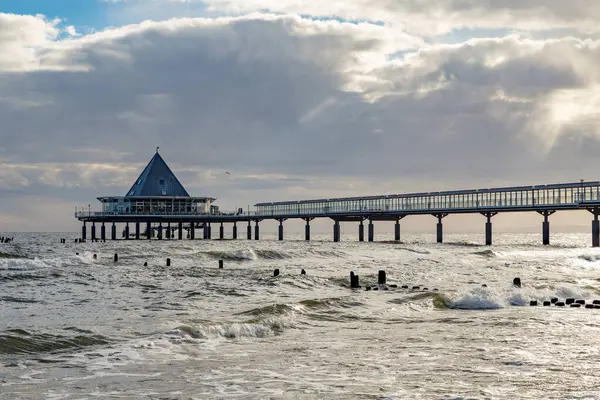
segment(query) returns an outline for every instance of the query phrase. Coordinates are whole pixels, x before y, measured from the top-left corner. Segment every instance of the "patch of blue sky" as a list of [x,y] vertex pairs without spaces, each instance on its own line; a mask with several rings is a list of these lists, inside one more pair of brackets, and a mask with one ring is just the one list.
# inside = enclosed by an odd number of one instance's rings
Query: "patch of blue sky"
[[94,30],[98,30],[106,26],[108,22],[105,17],[106,8],[111,4],[95,0],[3,0],[0,8],[0,12],[24,15],[33,15],[42,14],[50,21],[56,18],[62,19],[64,25],[74,25],[78,31],[85,33]]
[[361,19],[347,19],[336,16],[318,16],[306,14],[299,14],[303,18],[319,21],[336,21],[342,23],[348,23],[355,24],[366,23],[381,26],[385,26],[385,23],[382,21],[371,20]]
[[470,28],[459,28],[442,35],[432,37],[428,40],[433,43],[441,44],[457,44],[466,42],[470,39],[479,38],[501,38],[516,32],[510,29],[502,28],[489,29],[483,28],[478,28],[474,29]]

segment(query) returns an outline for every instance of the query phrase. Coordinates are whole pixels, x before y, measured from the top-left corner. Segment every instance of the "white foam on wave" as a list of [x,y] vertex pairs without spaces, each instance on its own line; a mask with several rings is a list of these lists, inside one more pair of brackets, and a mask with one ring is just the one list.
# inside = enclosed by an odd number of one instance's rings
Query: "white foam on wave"
[[456,295],[452,296],[443,295],[444,303],[450,308],[454,309],[477,310],[484,310],[499,309],[511,306],[527,306],[531,300],[536,300],[542,302],[550,299],[556,297],[563,300],[567,298],[584,299],[588,298],[592,294],[588,291],[576,286],[568,286],[564,285],[553,288],[548,288],[540,289],[529,287],[518,288],[514,287],[504,288],[500,288],[480,287],[471,289],[466,292],[461,292]]
[[234,257],[238,259],[249,260],[254,261],[258,259],[256,252],[251,248],[245,248],[247,249],[242,249],[238,250],[233,253]]
[[280,316],[273,316],[254,322],[215,323],[198,324],[190,325],[182,325],[176,329],[184,338],[201,339],[213,339],[224,338],[228,339],[245,338],[259,338],[272,336],[278,331],[295,326],[295,314],[291,314]]
[[91,264],[96,263],[97,263],[98,260],[94,260],[93,255],[96,254],[98,259],[99,257],[100,259],[100,255],[96,253],[93,253],[89,251],[86,251],[81,254],[80,254],[75,257],[78,257],[82,262]]
[[32,259],[14,258],[6,258],[4,259],[0,259],[0,270],[26,271],[33,270],[51,268],[54,266],[49,264],[48,263],[37,258]]

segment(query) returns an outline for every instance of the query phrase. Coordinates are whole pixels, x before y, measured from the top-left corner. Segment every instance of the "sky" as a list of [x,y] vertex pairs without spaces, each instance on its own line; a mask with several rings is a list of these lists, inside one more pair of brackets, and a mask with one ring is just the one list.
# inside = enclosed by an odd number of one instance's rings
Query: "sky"
[[[99,208],[98,196],[124,195],[159,145],[161,153],[191,195],[217,197],[222,210],[245,208],[255,202],[551,183],[599,179],[600,123],[600,3],[587,0],[405,0],[53,0],[4,0],[0,10],[0,231],[76,231],[80,225],[72,216],[77,207]],[[500,215],[495,230],[541,229],[540,215]],[[553,228],[589,230],[591,217],[582,212],[552,216]],[[483,216],[448,217],[447,229],[483,231]],[[435,220],[431,217],[403,219],[403,230],[435,231]]]

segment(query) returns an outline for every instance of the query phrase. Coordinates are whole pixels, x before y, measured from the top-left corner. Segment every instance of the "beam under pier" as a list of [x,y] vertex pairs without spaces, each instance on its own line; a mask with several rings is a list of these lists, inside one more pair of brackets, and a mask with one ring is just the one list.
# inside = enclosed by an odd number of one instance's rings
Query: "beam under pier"
[[449,215],[446,213],[441,213],[439,214],[434,214],[432,215],[438,219],[438,221],[436,227],[437,239],[437,243],[443,243],[443,228],[442,219]]
[[555,213],[554,209],[553,211],[547,210],[543,210],[545,211],[538,211],[538,213],[544,217],[544,219],[542,223],[542,227],[543,245],[549,245],[550,243],[550,231],[549,216]]
[[364,242],[364,223],[362,219],[360,220],[359,229],[359,242]]
[[396,220],[394,232],[394,240],[398,242],[400,242],[400,232],[401,234],[400,227],[400,219],[403,217],[401,217]]
[[491,246],[492,245],[493,237],[493,232],[491,218],[498,214],[496,213],[498,212],[484,212],[480,213],[485,217],[486,217],[485,232],[485,242],[487,246]]
[[333,231],[333,236],[334,242],[340,242],[340,225],[339,221],[336,220],[334,224]]
[[596,207],[590,207],[586,210],[593,214],[594,218],[592,221],[592,247],[600,247],[600,222],[598,217],[600,214],[600,208]]
[[279,221],[278,232],[278,240],[281,241],[283,240],[283,236],[284,232],[283,225],[284,219],[280,219]]
[[305,241],[310,241],[311,237],[311,233],[310,224],[311,219],[310,218],[306,218],[305,221],[306,221],[305,230]]

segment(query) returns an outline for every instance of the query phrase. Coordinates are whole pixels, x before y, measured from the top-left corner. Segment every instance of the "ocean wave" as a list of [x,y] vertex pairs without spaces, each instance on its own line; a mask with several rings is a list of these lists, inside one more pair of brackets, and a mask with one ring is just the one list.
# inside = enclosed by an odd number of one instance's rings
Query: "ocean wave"
[[405,247],[398,247],[397,250],[406,251],[419,254],[431,254],[431,252],[427,250],[417,249]]
[[31,333],[21,329],[11,329],[0,332],[0,354],[30,354],[53,353],[73,349],[78,349],[98,345],[105,345],[112,342],[104,336],[91,334],[67,335],[58,335],[38,333]]
[[578,257],[578,258],[589,262],[595,262],[600,260],[600,254],[583,254],[579,256]]
[[590,292],[586,289],[574,286],[559,286],[554,288],[546,288],[540,289],[532,287],[528,287],[518,288],[514,287],[502,288],[480,287],[471,289],[466,292],[459,293],[453,296],[438,294],[434,299],[434,306],[438,308],[446,308],[468,310],[490,310],[499,309],[511,306],[528,306],[531,300],[536,300],[539,302],[549,300],[554,297],[561,299],[571,298],[580,299],[585,299],[590,296]]
[[254,249],[248,248],[240,250],[219,251],[213,250],[200,252],[203,254],[214,259],[220,259],[228,261],[244,261],[267,260],[280,260],[298,258],[305,258],[309,256],[324,258],[341,258],[346,255],[344,252],[313,249],[308,249],[300,251],[283,251],[271,249]]
[[485,257],[493,258],[491,257],[496,257],[497,255],[493,250],[487,249],[488,250],[478,251],[471,254],[482,256]]
[[205,339],[224,338],[228,339],[243,338],[259,338],[271,336],[279,334],[286,328],[293,327],[295,319],[293,315],[287,315],[274,316],[257,320],[253,320],[242,322],[218,323],[210,323],[190,324],[182,325],[176,328],[176,332],[185,337],[189,337],[193,339]]
[[200,254],[204,254],[214,259],[220,259],[228,261],[253,261],[259,259],[257,254],[253,249],[248,248],[248,249],[237,250],[233,251],[205,251]]
[[32,259],[21,258],[0,258],[0,272],[5,271],[26,271],[43,269],[47,269],[53,267],[42,260],[36,258]]
[[8,253],[4,252],[0,252],[0,259],[8,259],[12,258],[13,259],[26,258],[26,256],[20,254]]

